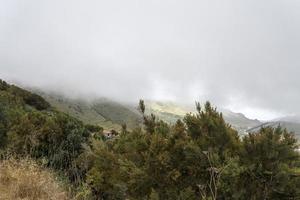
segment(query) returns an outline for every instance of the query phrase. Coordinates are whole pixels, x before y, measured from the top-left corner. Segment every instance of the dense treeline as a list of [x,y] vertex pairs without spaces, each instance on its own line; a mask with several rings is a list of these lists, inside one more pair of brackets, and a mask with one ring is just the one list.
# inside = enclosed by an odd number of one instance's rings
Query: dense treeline
[[122,131],[113,138],[107,139],[100,134],[104,130],[94,125],[84,125],[77,120],[55,110],[45,101],[40,97],[17,87],[9,85],[2,81],[0,85],[0,144],[3,152],[9,152],[22,156],[30,156],[45,163],[49,166],[65,173],[73,184],[81,189],[77,197],[84,199],[174,199],[182,200],[192,199],[300,199],[300,164],[297,141],[292,133],[280,128],[264,128],[259,131],[240,138],[237,132],[226,123],[220,113],[207,102],[203,107],[196,103],[197,114],[188,113],[183,121],[178,120],[173,126],[157,119],[155,115],[146,116],[144,102],[140,101],[140,111],[143,117],[144,125],[129,132],[124,124]]

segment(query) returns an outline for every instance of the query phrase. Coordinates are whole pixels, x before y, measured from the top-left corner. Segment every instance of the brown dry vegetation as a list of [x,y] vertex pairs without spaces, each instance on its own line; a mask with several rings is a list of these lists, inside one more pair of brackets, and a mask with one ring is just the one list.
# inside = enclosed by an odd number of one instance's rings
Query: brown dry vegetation
[[58,182],[53,174],[48,170],[44,169],[40,167],[33,161],[29,159],[15,160],[17,159],[10,159],[8,160],[0,161],[0,200],[17,200],[21,199],[32,200],[65,200],[69,199],[68,194]]

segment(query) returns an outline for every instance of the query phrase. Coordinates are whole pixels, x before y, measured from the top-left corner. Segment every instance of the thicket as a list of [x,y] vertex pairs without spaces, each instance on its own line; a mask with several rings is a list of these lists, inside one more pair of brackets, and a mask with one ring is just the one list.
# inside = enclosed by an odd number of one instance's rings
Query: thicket
[[[259,131],[240,138],[236,130],[224,121],[223,116],[208,102],[202,107],[197,102],[195,114],[188,113],[183,121],[178,120],[173,126],[157,119],[155,115],[146,116],[144,102],[140,101],[140,111],[143,117],[143,125],[129,132],[124,124],[121,132],[111,139],[106,139],[100,135],[103,129],[96,126],[83,124],[77,120],[52,109],[43,99],[14,86],[9,85],[2,81],[0,85],[0,143],[2,151],[16,154],[20,156],[30,156],[61,172],[68,177],[75,186],[79,187],[84,185],[84,199],[176,199],[181,200],[192,199],[300,199],[300,166],[298,148],[298,143],[293,134],[279,127],[275,128],[264,128]],[[32,99],[30,101],[26,100],[29,95]]]
[[0,148],[2,155],[13,154],[11,155],[28,156],[40,160],[46,165],[50,167],[64,172],[72,181],[79,180],[81,175],[74,165],[75,160],[83,151],[83,144],[88,142],[91,133],[90,129],[86,128],[81,122],[63,113],[54,110],[42,97],[12,85],[10,85],[1,80],[0,85]]

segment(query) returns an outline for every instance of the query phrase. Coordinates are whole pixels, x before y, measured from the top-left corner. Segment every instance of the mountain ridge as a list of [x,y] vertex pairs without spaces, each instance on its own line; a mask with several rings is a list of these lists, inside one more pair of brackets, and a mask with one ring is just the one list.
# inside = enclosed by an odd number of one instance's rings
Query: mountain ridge
[[[131,104],[119,102],[106,98],[99,98],[91,100],[73,99],[60,95],[37,91],[44,98],[52,105],[58,109],[84,122],[101,126],[105,129],[109,130],[113,129],[120,130],[122,124],[126,124],[129,129],[137,128],[141,123],[142,117],[137,108],[134,104]],[[169,102],[145,100],[146,108],[146,113],[148,114],[152,113],[156,115],[158,119],[161,119],[169,123],[174,123],[179,119],[183,119],[187,113],[195,113],[196,109],[191,106],[177,104],[169,101]],[[245,134],[247,129],[261,124],[260,120],[254,120],[247,118],[243,113],[235,113],[229,110],[223,109],[218,110],[223,113],[225,121],[233,126],[241,134]]]

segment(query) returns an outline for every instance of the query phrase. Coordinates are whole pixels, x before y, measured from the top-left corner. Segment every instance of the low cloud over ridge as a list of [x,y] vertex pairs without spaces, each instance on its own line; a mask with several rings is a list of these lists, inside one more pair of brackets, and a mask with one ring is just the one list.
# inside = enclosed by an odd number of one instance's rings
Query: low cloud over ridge
[[119,0],[109,1],[76,1],[0,0],[0,70],[2,78],[19,82],[25,85],[53,89],[69,94],[104,96],[125,101],[135,101],[140,98],[177,101],[189,104],[196,99],[203,100],[207,99],[218,105],[247,113],[252,117],[270,118],[280,114],[300,114],[300,87],[299,70],[300,58],[298,54],[300,47],[300,15],[299,11],[300,3],[296,1],[235,1],[231,0],[221,1],[170,1],[123,1]]

